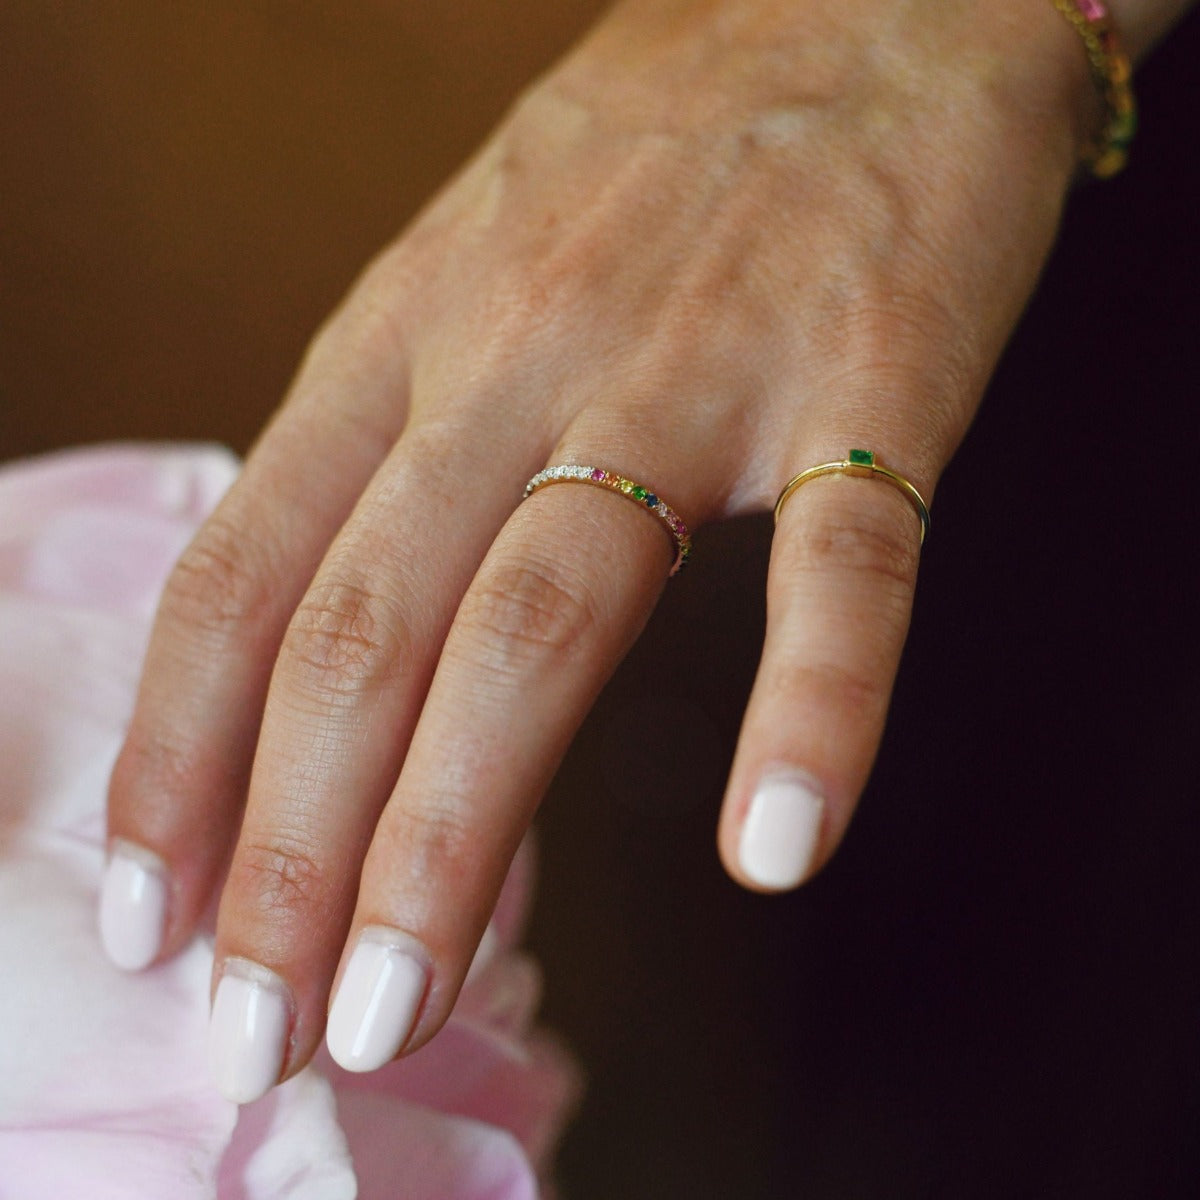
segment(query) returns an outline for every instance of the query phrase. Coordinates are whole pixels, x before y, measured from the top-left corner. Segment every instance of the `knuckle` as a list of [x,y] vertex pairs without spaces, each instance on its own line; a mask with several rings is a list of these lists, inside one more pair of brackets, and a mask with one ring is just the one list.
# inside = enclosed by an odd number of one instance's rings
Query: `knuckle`
[[407,808],[399,817],[400,844],[404,845],[410,871],[417,878],[436,878],[454,874],[485,849],[483,841],[469,819],[466,808],[456,796],[445,794],[439,796],[424,796],[420,805]]
[[544,562],[531,561],[509,564],[488,574],[468,596],[459,615],[460,626],[470,634],[474,649],[494,665],[502,667],[510,660],[524,661],[530,658],[574,658],[600,621],[595,600],[581,579],[567,574],[563,569]]
[[187,626],[220,633],[231,631],[262,610],[272,591],[268,572],[265,568],[261,551],[242,529],[236,527],[218,513],[211,517],[178,561],[166,585],[163,601],[163,611]]
[[524,262],[503,272],[481,289],[480,310],[486,313],[486,331],[481,331],[473,347],[474,360],[484,373],[478,377],[505,381],[526,375],[530,356],[559,336],[568,337],[570,333],[570,317],[579,310],[584,279],[589,275],[585,255],[577,245],[548,248],[537,262]]
[[915,284],[908,288],[894,282],[886,288],[878,282],[850,288],[850,295],[837,298],[831,314],[817,324],[816,336],[828,361],[836,364],[831,379],[850,403],[869,405],[877,419],[900,423],[935,455],[947,459],[964,434],[984,382],[989,352],[977,333],[942,298]]
[[853,361],[860,366],[884,373],[895,364],[903,363],[929,340],[932,331],[941,325],[940,315],[912,297],[893,294],[888,296],[870,296],[859,300],[844,316],[837,333]]
[[[971,338],[942,299],[916,286],[906,289],[897,281],[843,285],[843,293],[837,296],[831,313],[821,328],[838,346],[846,361],[859,374],[866,370],[883,376],[917,371],[925,375],[929,362],[944,362],[956,367],[969,355]],[[936,356],[930,353],[931,346],[939,350]]]
[[397,484],[419,494],[431,509],[436,510],[444,505],[449,506],[462,489],[462,463],[458,450],[478,434],[481,423],[489,418],[490,394],[472,395],[468,393],[452,403],[444,404],[436,411],[423,413],[405,429],[404,452],[393,465],[397,473]]
[[406,300],[413,284],[407,258],[393,250],[382,255],[369,266],[337,316],[340,350],[350,349],[366,364],[364,370],[401,359],[406,355],[411,332],[405,321],[411,309]]
[[890,696],[888,677],[835,662],[795,662],[777,668],[772,677],[774,700],[786,712],[798,696],[808,697],[816,711],[838,713],[847,716],[856,724],[875,722],[886,709]]
[[535,263],[523,265],[522,269],[509,273],[497,287],[495,302],[512,326],[532,336],[552,318],[565,299],[574,281],[566,263],[572,257],[557,246],[552,253]]
[[278,837],[264,841],[252,841],[239,845],[236,863],[236,894],[259,913],[276,919],[290,914],[302,915],[316,908],[324,908],[326,903],[324,876],[318,859],[310,846],[299,838]]
[[300,675],[310,686],[334,695],[355,696],[371,688],[385,687],[402,676],[411,660],[411,650],[405,626],[389,600],[371,586],[345,578],[316,583],[305,596],[290,623],[283,644],[283,658],[290,669]]
[[[879,504],[876,511],[850,511],[827,504],[820,505],[796,546],[799,568],[828,575],[866,576],[872,587],[884,586],[886,594],[903,597],[906,603],[914,585],[919,545],[918,532],[909,526],[918,520],[911,511],[892,513]],[[908,510],[908,502],[901,496],[889,497],[889,502]],[[876,481],[862,481],[863,486],[880,486]]]
[[366,265],[355,284],[310,341],[307,356],[321,357],[331,341],[368,356],[372,365],[404,354],[410,332],[405,323],[412,311],[408,301],[418,281],[411,255],[407,253],[407,238],[389,245]]
[[[116,760],[111,777],[110,790],[112,795],[166,796],[176,800],[195,795],[198,782],[208,786],[223,787],[236,786],[239,780],[234,768],[222,758],[218,763],[219,777],[212,779],[212,762],[204,758],[193,743],[183,743],[172,728],[135,720]],[[179,811],[172,805],[171,816],[177,819]]]

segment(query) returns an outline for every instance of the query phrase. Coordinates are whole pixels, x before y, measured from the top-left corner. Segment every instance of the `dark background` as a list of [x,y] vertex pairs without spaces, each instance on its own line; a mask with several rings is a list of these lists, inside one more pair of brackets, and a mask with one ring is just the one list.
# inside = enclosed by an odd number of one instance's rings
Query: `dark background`
[[[574,1200],[1174,1197],[1197,1194],[1200,1177],[1200,817],[1197,812],[1197,403],[1200,333],[1196,90],[1200,21],[1195,14],[1141,73],[1142,132],[1127,174],[1074,196],[1060,244],[970,437],[940,485],[909,644],[880,761],[842,853],[813,885],[781,901],[745,895],[722,876],[712,844],[721,786],[758,649],[769,526],[758,520],[701,532],[693,569],[669,589],[651,630],[604,696],[565,765],[541,816],[542,887],[530,939],[548,968],[546,1014],[587,1061],[591,1089],[561,1157],[565,1193]],[[106,438],[204,438],[245,448],[280,396],[308,337],[363,265],[481,138],[519,87],[563,49],[601,5],[593,0],[426,3],[59,3],[7,0],[0,8],[0,459]]]

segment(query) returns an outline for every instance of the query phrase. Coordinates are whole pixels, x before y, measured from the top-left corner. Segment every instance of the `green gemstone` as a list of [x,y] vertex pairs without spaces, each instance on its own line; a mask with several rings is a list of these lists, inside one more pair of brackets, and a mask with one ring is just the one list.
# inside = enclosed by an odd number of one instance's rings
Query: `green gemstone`
[[1135,112],[1119,113],[1110,124],[1107,133],[1110,141],[1127,146],[1132,140],[1137,130],[1137,118]]
[[634,497],[633,498],[640,501],[645,499],[648,493],[645,488],[639,486],[635,486],[630,494]]
[[875,457],[874,452],[866,450],[856,449],[851,449],[849,452],[848,461],[854,465],[865,466],[869,467],[874,465]]

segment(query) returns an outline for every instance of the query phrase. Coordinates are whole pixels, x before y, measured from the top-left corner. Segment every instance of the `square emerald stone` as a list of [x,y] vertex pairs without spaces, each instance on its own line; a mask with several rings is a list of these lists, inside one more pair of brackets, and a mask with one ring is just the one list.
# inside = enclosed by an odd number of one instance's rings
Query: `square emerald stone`
[[848,459],[851,464],[868,467],[874,466],[875,457],[874,452],[866,450],[856,449],[850,449]]

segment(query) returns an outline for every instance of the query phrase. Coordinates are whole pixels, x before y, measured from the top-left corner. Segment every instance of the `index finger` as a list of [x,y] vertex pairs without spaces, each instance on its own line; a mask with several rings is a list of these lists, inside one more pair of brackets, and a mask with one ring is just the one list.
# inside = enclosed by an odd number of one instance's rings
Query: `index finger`
[[113,770],[108,799],[109,860],[102,887],[99,920],[103,946],[116,965],[136,971],[183,945],[204,910],[230,851],[247,786],[270,673],[286,625],[326,548],[405,422],[408,374],[395,321],[373,302],[368,285],[360,288],[315,341],[297,378],[289,401],[253,451],[238,481],[194,538],[168,580],[154,626],[130,728]]

